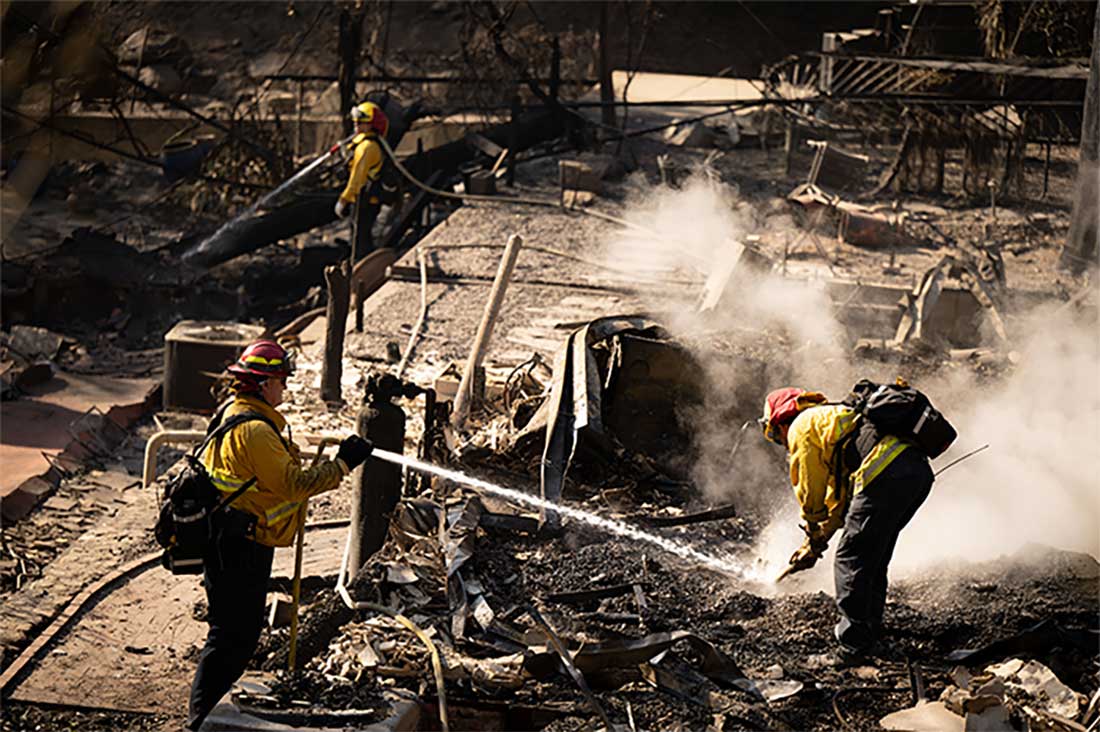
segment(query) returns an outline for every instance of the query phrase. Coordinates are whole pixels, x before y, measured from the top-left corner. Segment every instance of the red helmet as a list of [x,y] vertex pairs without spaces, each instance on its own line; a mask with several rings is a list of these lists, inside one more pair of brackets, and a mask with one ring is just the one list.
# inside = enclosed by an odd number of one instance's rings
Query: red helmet
[[373,102],[368,101],[359,104],[352,108],[350,116],[354,122],[367,124],[374,133],[379,136],[385,136],[388,130],[388,119],[381,107]]
[[247,346],[236,362],[228,367],[228,371],[239,378],[247,380],[260,380],[273,377],[278,378],[285,378],[293,373],[293,362],[291,353],[273,340],[263,339],[254,342]]
[[809,407],[826,401],[826,397],[818,392],[809,392],[792,386],[772,391],[766,396],[763,415],[758,421],[766,438],[775,443],[786,446],[778,429],[783,425],[788,424],[794,420],[800,412]]

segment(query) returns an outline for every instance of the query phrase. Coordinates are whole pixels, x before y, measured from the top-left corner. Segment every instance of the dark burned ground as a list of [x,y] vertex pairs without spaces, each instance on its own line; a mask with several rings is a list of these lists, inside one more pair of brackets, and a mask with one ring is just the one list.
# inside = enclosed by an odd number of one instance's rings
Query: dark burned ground
[[[604,641],[618,636],[639,637],[647,632],[687,630],[700,634],[731,655],[751,677],[778,662],[789,677],[805,683],[802,693],[770,705],[750,703],[746,694],[731,694],[738,702],[726,720],[727,729],[789,726],[795,729],[831,729],[837,726],[832,697],[838,690],[864,686],[900,686],[898,692],[845,692],[839,702],[845,716],[857,726],[876,726],[881,715],[911,705],[905,655],[920,667],[934,699],[948,682],[946,654],[961,647],[979,647],[1049,619],[1067,628],[1098,628],[1100,621],[1096,600],[1099,588],[1095,570],[1087,580],[1055,551],[1039,561],[1010,558],[994,562],[949,568],[894,584],[886,617],[886,636],[890,646],[889,657],[875,661],[876,675],[864,670],[820,668],[812,657],[832,650],[836,612],[831,597],[822,593],[764,597],[720,575],[681,564],[665,555],[648,551],[644,567],[637,546],[593,535],[583,537],[581,547],[571,534],[547,543],[496,536],[479,544],[478,575],[502,604],[528,602],[530,596],[636,581],[646,583],[648,608],[643,628],[576,620],[578,612],[596,610],[595,606],[548,605],[546,615],[564,635]],[[677,720],[692,729],[711,721],[710,712],[661,694],[632,690],[624,694],[613,690],[600,693],[604,702],[625,717],[624,701],[630,701],[638,725],[667,729]],[[1100,654],[1067,649],[1050,649],[1035,656],[1078,692],[1093,693]],[[605,609],[608,613],[636,611],[632,596],[612,600]],[[523,580],[503,586],[498,580],[520,572]],[[515,554],[531,554],[527,560],[516,560]],[[714,530],[697,531],[697,540]],[[558,684],[570,688],[565,678]]]
[[[859,668],[838,668],[821,661],[835,646],[831,632],[837,616],[831,597],[825,593],[774,595],[775,588],[750,584],[693,566],[658,550],[568,524],[558,536],[532,537],[494,529],[479,529],[475,554],[462,571],[467,580],[477,578],[497,615],[515,619],[516,627],[525,628],[523,610],[533,604],[575,650],[579,644],[640,637],[661,631],[689,631],[703,637],[734,659],[748,677],[759,678],[778,663],[785,678],[803,682],[803,689],[793,696],[767,705],[740,691],[709,686],[722,700],[716,709],[651,688],[634,669],[588,677],[596,695],[615,723],[627,724],[627,704],[639,729],[701,729],[715,722],[718,711],[725,729],[801,729],[874,728],[883,715],[912,705],[907,659],[920,670],[933,700],[949,683],[947,653],[960,648],[977,648],[1049,619],[1064,628],[1096,631],[1100,626],[1097,602],[1100,572],[1092,558],[1036,547],[997,561],[941,567],[893,584],[886,617],[887,653]],[[465,728],[495,728],[469,710],[495,703],[518,709],[555,706],[560,712],[544,729],[559,731],[587,729],[596,717],[569,678],[562,673],[544,681],[527,680],[516,692],[475,690],[466,682],[448,682],[448,699]],[[382,679],[369,674],[337,693],[309,675],[283,684],[276,696],[325,700],[328,709],[360,708],[389,684],[407,689],[433,705],[430,674],[424,664],[417,678]],[[1030,655],[1045,664],[1077,692],[1095,692],[1100,653],[1072,648],[1044,648]],[[654,532],[712,549],[745,547],[760,529],[749,520],[736,519],[679,529],[658,529]],[[639,612],[633,595],[569,604],[546,601],[554,593],[636,582],[644,585],[646,605],[641,622],[625,617]],[[424,588],[433,594],[433,602],[417,610],[422,625],[432,625],[446,637],[451,622],[440,588]],[[470,656],[501,655],[489,647],[458,644]],[[698,661],[682,644],[669,653],[690,665]],[[522,728],[521,718],[513,711],[509,728]]]
[[55,730],[79,730],[83,732],[117,732],[121,730],[136,732],[153,732],[165,729],[170,715],[130,714],[119,712],[81,711],[67,710],[61,711],[45,706],[6,702],[0,720],[0,729],[4,732],[51,732]]

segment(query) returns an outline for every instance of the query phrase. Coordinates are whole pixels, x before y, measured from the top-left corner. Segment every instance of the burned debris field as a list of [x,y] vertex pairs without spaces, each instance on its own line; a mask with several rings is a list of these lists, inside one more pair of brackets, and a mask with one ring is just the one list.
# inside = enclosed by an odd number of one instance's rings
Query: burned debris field
[[1092,462],[1100,436],[1098,289],[1100,37],[1097,2],[707,3],[325,2],[18,2],[0,6],[3,60],[0,477],[0,730],[318,730],[995,730],[1092,732],[1100,727],[1100,489]]

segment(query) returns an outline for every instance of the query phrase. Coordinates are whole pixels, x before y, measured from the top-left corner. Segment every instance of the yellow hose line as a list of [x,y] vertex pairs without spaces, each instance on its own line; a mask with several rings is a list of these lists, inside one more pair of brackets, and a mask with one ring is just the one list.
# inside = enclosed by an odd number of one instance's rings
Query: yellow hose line
[[355,603],[355,609],[368,610],[384,614],[392,618],[409,630],[426,646],[429,652],[438,695],[440,720],[443,732],[449,732],[449,725],[445,692],[442,664],[438,650],[433,642],[419,626],[405,616],[386,606],[365,601],[359,601]]

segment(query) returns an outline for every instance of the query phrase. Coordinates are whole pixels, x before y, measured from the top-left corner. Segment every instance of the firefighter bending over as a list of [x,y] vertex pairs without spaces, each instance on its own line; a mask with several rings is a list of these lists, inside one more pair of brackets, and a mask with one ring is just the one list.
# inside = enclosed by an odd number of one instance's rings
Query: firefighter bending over
[[836,601],[840,618],[835,630],[842,660],[854,660],[881,650],[878,644],[887,593],[887,571],[899,534],[931,492],[934,477],[927,458],[913,443],[882,432],[845,404],[829,404],[823,394],[791,387],[772,391],[766,398],[761,425],[766,438],[788,450],[790,479],[800,506],[806,540],[791,558],[787,573],[811,568],[824,553],[834,532],[844,527],[834,562]]

